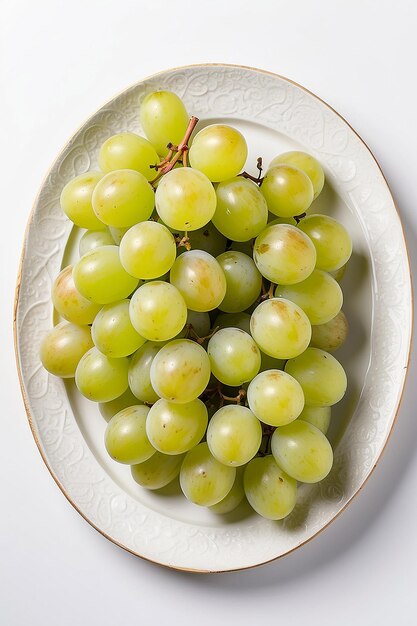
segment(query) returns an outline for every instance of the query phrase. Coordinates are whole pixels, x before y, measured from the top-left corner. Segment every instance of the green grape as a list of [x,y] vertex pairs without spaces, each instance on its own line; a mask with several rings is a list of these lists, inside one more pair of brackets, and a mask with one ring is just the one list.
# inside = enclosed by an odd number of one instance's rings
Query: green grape
[[80,257],[92,250],[105,245],[113,245],[114,241],[112,236],[108,229],[103,230],[87,230],[83,235],[80,240],[79,245],[79,253]]
[[73,323],[81,326],[92,323],[101,306],[90,301],[80,294],[75,285],[73,278],[73,266],[68,266],[60,272],[52,287],[52,300],[55,308],[60,316]]
[[167,455],[157,452],[146,461],[136,465],[132,465],[131,470],[133,479],[141,486],[151,490],[159,489],[167,485],[175,479],[178,475],[185,455]]
[[219,462],[211,453],[206,441],[198,445],[187,453],[181,467],[180,476],[180,482],[181,488],[185,496],[193,503],[202,506],[211,506],[221,501],[229,492],[232,488],[236,474],[236,469],[233,467],[228,467]]
[[250,334],[250,314],[243,312],[239,313],[222,313],[217,316],[213,324],[213,328],[219,327],[220,329],[232,327],[235,328],[239,328],[249,334]]
[[303,232],[309,236],[315,246],[317,255],[316,268],[326,271],[336,271],[346,264],[352,253],[352,241],[349,234],[343,225],[334,219],[328,216],[319,214],[313,214],[301,220],[298,226]]
[[165,157],[168,151],[167,144],[170,143],[176,145],[180,144],[185,134],[187,128],[189,116],[183,103],[177,95],[168,91],[159,91],[148,94],[141,103],[140,112],[140,123],[148,139],[160,155]]
[[160,399],[152,406],[147,419],[146,428],[147,436],[154,447],[160,452],[167,454],[180,454],[186,452],[197,445],[203,437],[207,428],[208,418],[207,408],[202,401],[198,399],[182,404],[175,404],[164,399]]
[[269,169],[282,164],[291,165],[303,171],[310,179],[312,183],[314,192],[314,200],[320,193],[324,185],[324,172],[319,162],[312,156],[307,153],[300,151],[291,151],[282,154],[274,158],[269,165]]
[[341,364],[330,354],[317,348],[308,348],[303,354],[287,362],[284,370],[298,380],[303,390],[306,404],[313,406],[330,406],[340,401],[346,392],[347,380],[345,372]]
[[299,416],[299,419],[311,424],[317,428],[318,428],[325,436],[327,432],[330,425],[331,411],[331,407],[327,406],[311,406],[305,405],[303,410]]
[[191,166],[203,172],[211,181],[216,182],[222,181],[234,177],[241,171],[245,164],[248,151],[245,139],[241,133],[236,129],[227,125],[215,124],[206,127],[199,131],[194,138],[189,153],[189,158]]
[[93,323],[91,331],[93,340],[95,345],[101,352],[107,356],[117,358],[130,355],[145,343],[146,340],[135,330],[130,320],[129,313],[129,306],[130,302],[127,298],[118,302],[112,303],[104,306],[97,315]]
[[176,258],[176,244],[173,236],[167,228],[159,223],[151,221],[145,221],[131,227],[123,237],[120,244],[120,259],[123,266],[128,273],[138,278],[145,279],[155,279],[167,273],[171,268]]
[[312,183],[310,179],[304,172],[297,168],[290,165],[281,164],[268,170],[263,180],[260,190],[266,200],[270,212],[280,217],[290,217],[302,214],[308,209],[312,202],[314,197],[314,191]]
[[154,210],[154,191],[144,175],[134,170],[122,169],[110,172],[103,177],[94,189],[92,201],[94,211],[98,218],[107,225],[119,228],[129,227],[141,221],[148,220]]
[[255,302],[260,293],[262,285],[262,277],[255,264],[252,258],[240,252],[232,251],[227,251],[216,258],[224,273],[226,280],[226,293],[222,301],[218,306],[220,310],[231,313],[242,312]]
[[343,278],[344,277],[347,266],[347,264],[345,264],[339,269],[338,270],[329,272],[330,276],[331,275],[339,284]]
[[60,202],[62,210],[73,223],[82,228],[100,230],[105,229],[105,225],[96,215],[93,210],[92,201],[93,192],[97,184],[102,179],[102,173],[91,171],[80,175],[68,182],[63,189],[60,198]]
[[260,423],[256,416],[248,408],[238,405],[227,405],[219,409],[211,418],[207,431],[207,443],[211,453],[216,459],[225,465],[235,467],[243,465],[247,463],[255,456],[259,449],[262,438],[262,428]]
[[241,466],[236,469],[236,475],[234,483],[231,490],[229,492],[221,501],[216,504],[209,507],[209,508],[213,513],[223,515],[231,512],[236,509],[245,497],[243,483],[243,479],[245,467]]
[[268,214],[267,204],[258,187],[253,181],[240,177],[236,177],[219,184],[216,189],[217,205],[215,213],[212,220],[217,229],[225,236],[234,241],[245,242],[259,235],[266,226]]
[[138,171],[149,181],[153,179],[156,175],[156,170],[151,167],[159,163],[160,160],[155,149],[149,141],[142,137],[134,133],[128,132],[124,132],[115,135],[107,139],[101,147],[99,154],[99,163],[101,170],[105,173],[116,170],[126,169]]
[[209,311],[214,309],[220,305],[226,293],[226,279],[223,271],[217,260],[209,254],[201,250],[190,250],[179,256],[173,265],[170,272],[170,281],[181,293],[189,309],[200,312]]
[[48,332],[41,343],[40,352],[40,357],[42,364],[47,371],[62,378],[70,378],[75,376],[76,369],[80,360],[83,356],[93,345],[89,326],[77,326],[71,323],[62,322]]
[[299,355],[306,349],[310,342],[311,336],[311,325],[306,315],[301,308],[292,302],[281,298],[273,298],[263,302],[257,306],[251,317],[251,333],[259,348],[266,354],[277,359],[288,359]]
[[99,304],[106,304],[126,298],[134,291],[138,284],[138,279],[131,276],[126,272],[121,263],[119,257],[119,249],[115,244],[94,249],[84,255],[75,265],[73,269],[73,280],[78,291],[87,299]]
[[285,360],[283,359],[278,359],[270,356],[261,351],[261,363],[260,372],[272,369],[279,370],[284,370]]
[[252,508],[260,515],[267,519],[274,520],[279,520],[284,518],[290,514],[294,507],[296,502],[296,494],[297,488],[296,481],[284,472],[277,464],[271,454],[263,457],[258,457],[252,460],[246,468],[244,475],[244,488],[245,494]]
[[107,422],[117,413],[123,409],[140,404],[137,399],[129,388],[125,392],[113,400],[107,402],[99,403],[99,410],[102,416]]
[[147,341],[144,345],[135,352],[130,361],[128,375],[129,386],[132,392],[140,401],[152,404],[156,402],[159,398],[152,386],[150,378],[150,371],[152,362],[156,354],[158,353],[162,346],[160,343]]
[[336,316],[326,323],[312,326],[311,346],[319,348],[328,352],[332,352],[339,348],[346,340],[348,333],[348,322],[344,313],[341,309]]
[[343,303],[343,293],[338,283],[328,274],[321,270],[314,270],[306,279],[294,285],[277,285],[274,296],[288,299],[297,304],[306,313],[312,325],[320,325],[330,321],[334,317],[338,314]]
[[163,281],[151,281],[141,286],[133,295],[130,302],[130,316],[132,324],[140,335],[151,341],[166,341],[176,336],[184,327],[187,317],[187,307],[183,297],[175,286]]
[[112,417],[107,426],[105,434],[105,444],[108,454],[116,461],[126,464],[132,465],[144,462],[148,459],[155,453],[155,449],[150,442],[146,433],[146,424],[149,407],[142,405],[135,405],[123,409]]
[[253,255],[255,263],[263,276],[272,282],[286,285],[300,282],[309,276],[314,269],[316,260],[316,253],[314,245],[307,235],[294,226],[283,224],[269,226],[258,236],[255,242]]
[[210,331],[211,325],[209,314],[206,312],[199,312],[188,310],[187,315],[186,327],[191,326],[193,331],[199,338],[204,337],[208,335]]
[[117,228],[115,227],[109,226],[108,229],[110,232],[114,242],[116,245],[120,245],[121,241],[123,237],[130,228],[130,227]]
[[223,328],[216,332],[209,341],[207,351],[210,361],[212,373],[221,382],[227,385],[234,386],[239,386],[246,382],[250,381],[259,371],[261,362],[261,357],[260,352],[255,342],[249,334],[238,328]]
[[285,372],[280,370],[268,370],[259,374],[253,379],[249,385],[247,393],[248,403],[251,410],[256,416],[261,421],[272,426],[280,426],[288,424],[297,418],[300,414],[304,406],[304,395],[301,386],[296,379]]
[[77,367],[75,374],[75,380],[78,390],[87,398],[96,402],[108,402],[118,397],[126,391],[128,386],[128,368],[129,362],[127,358],[113,358],[105,356],[94,346],[82,357]]
[[216,208],[216,194],[210,181],[202,172],[188,167],[183,167],[178,169],[174,169],[164,175],[159,184],[155,194],[156,208],[159,216],[168,227],[182,231],[192,231],[202,228],[212,219]]
[[184,339],[177,339],[163,346],[152,361],[150,372],[150,378],[152,386],[160,397],[175,403],[184,404],[196,399],[205,390],[210,378],[210,362],[206,351],[198,344],[192,341]]
[[290,424],[278,428],[274,431],[271,441],[271,447],[272,453],[278,465],[290,476],[296,480],[306,483],[316,483],[325,478],[331,470],[333,463],[333,453],[330,443],[322,432],[310,423],[298,419]]

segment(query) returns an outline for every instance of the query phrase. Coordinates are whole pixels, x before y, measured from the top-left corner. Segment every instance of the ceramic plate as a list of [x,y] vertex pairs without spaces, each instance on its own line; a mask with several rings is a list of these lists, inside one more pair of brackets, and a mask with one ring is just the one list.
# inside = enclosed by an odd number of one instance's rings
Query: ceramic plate
[[[42,186],[28,224],[17,293],[16,310],[16,346],[22,389],[33,435],[50,472],[70,502],[100,532],[115,543],[140,556],[166,566],[193,571],[229,571],[255,566],[289,553],[323,530],[346,506],[368,478],[383,451],[397,413],[407,369],[412,327],[412,306],[409,265],[401,223],[384,176],[366,145],[346,122],[324,102],[300,86],[280,76],[245,67],[220,65],[202,65],[169,70],[133,85],[100,109],[76,132],[56,160]],[[143,96],[157,89],[173,90],[183,99],[190,114],[200,117],[201,125],[224,121],[242,130],[250,147],[246,170],[256,173],[256,158],[261,155],[266,163],[279,152],[291,149],[303,149],[320,159],[326,173],[326,185],[312,210],[331,214],[346,225],[354,241],[354,252],[342,283],[351,331],[347,344],[337,354],[348,373],[349,386],[346,398],[334,408],[329,436],[335,449],[335,463],[330,475],[318,485],[301,485],[294,512],[282,522],[270,522],[252,513],[247,505],[222,518],[188,502],[179,493],[176,483],[158,493],[145,491],[132,481],[129,468],[113,462],[104,451],[103,436],[106,424],[95,405],[80,397],[73,385],[48,374],[40,364],[38,355],[40,340],[53,323],[51,284],[62,267],[75,258],[79,233],[62,213],[59,203],[60,192],[68,179],[97,166],[98,147],[109,135],[126,130],[141,132],[138,111]]]

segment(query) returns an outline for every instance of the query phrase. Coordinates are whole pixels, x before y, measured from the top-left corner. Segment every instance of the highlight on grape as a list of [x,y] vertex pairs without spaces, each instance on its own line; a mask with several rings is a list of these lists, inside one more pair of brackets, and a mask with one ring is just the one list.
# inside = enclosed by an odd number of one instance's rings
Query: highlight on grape
[[132,132],[121,132],[107,139],[97,153],[100,170],[86,172],[68,181],[61,193],[61,208],[77,228],[85,229],[79,242],[79,261],[62,269],[52,286],[52,302],[61,321],[44,336],[39,359],[50,374],[74,379],[79,392],[96,403],[107,424],[103,444],[113,461],[131,466],[132,479],[144,488],[158,490],[177,479],[186,499],[219,515],[229,514],[246,499],[257,514],[274,521],[290,515],[297,501],[297,483],[316,483],[331,472],[334,452],[326,435],[331,421],[331,406],[343,399],[348,384],[344,368],[332,354],[348,337],[348,321],[342,309],[343,295],[340,283],[352,252],[352,242],[345,225],[311,207],[326,183],[323,168],[315,157],[299,150],[276,155],[263,175],[262,158],[258,158],[255,175],[245,171],[248,152],[247,142],[239,130],[224,124],[212,124],[198,130],[198,118],[189,115],[182,100],[170,91],[159,91],[147,94],[137,112],[146,138]]

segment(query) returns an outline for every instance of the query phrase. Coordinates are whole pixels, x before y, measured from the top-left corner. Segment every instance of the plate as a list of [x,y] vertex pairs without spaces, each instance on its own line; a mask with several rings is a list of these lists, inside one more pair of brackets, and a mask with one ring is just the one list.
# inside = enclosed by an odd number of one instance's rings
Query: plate
[[[412,304],[409,263],[401,223],[386,181],[371,152],[347,122],[315,95],[282,76],[246,67],[222,65],[200,65],[169,70],[135,84],[98,110],[74,135],[57,158],[44,181],[29,220],[17,288],[15,326],[16,350],[22,390],[31,429],[43,459],[61,490],[83,517],[107,538],[138,556],[172,568],[201,572],[230,571],[256,566],[291,552],[315,536],[341,512],[363,486],[382,453],[396,417],[407,370],[412,328]],[[337,354],[348,373],[349,389],[345,399],[334,408],[329,436],[335,449],[334,467],[327,479],[316,485],[301,485],[294,513],[281,522],[268,521],[250,512],[247,504],[223,518],[184,500],[175,484],[157,493],[145,491],[131,479],[129,468],[113,462],[105,453],[103,442],[105,423],[95,405],[80,397],[72,385],[50,375],[41,366],[38,355],[41,338],[54,321],[50,286],[61,268],[74,259],[79,232],[63,214],[58,203],[61,189],[70,178],[96,166],[99,146],[110,135],[125,130],[140,132],[138,109],[145,94],[158,89],[170,89],[182,97],[190,114],[198,116],[203,123],[228,122],[243,131],[250,147],[246,170],[256,173],[256,157],[263,156],[265,164],[277,154],[288,149],[302,149],[316,156],[325,168],[326,186],[312,208],[333,215],[344,223],[353,237],[354,252],[344,279],[345,309],[352,329],[348,343]]]

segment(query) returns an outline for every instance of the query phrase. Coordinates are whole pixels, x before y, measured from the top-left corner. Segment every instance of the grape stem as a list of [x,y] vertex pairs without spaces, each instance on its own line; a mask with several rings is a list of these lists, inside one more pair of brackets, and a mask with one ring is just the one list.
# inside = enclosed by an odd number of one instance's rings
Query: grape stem
[[216,393],[219,395],[220,399],[219,408],[221,408],[224,406],[224,402],[227,401],[235,403],[238,405],[240,405],[242,401],[246,396],[246,392],[244,389],[240,389],[237,395],[232,397],[224,394],[222,391],[221,385],[219,382],[216,389]]
[[195,331],[191,323],[186,325],[187,332],[186,333],[186,338],[191,338],[195,340],[198,344],[202,345],[206,340],[211,338],[219,329],[219,326],[215,327],[209,334],[203,337],[200,337]]
[[270,299],[274,297],[274,290],[276,286],[276,284],[272,282],[271,282],[268,290],[267,291],[264,282],[262,282],[262,293],[259,299],[261,302],[265,300]]
[[252,175],[245,171],[239,175],[243,177],[251,180],[257,184],[257,185],[261,186],[262,183],[264,179],[264,177],[262,177],[262,157],[258,157],[257,160],[257,164],[256,166],[258,170],[258,176],[256,177]]
[[256,183],[256,184],[261,185],[261,184],[263,180],[263,176],[262,178],[256,177],[252,175],[245,171],[238,176],[241,176],[247,179],[249,179]]
[[274,297],[274,290],[276,286],[276,284],[272,282],[271,281],[269,289],[267,293],[267,296],[269,299]]
[[166,157],[158,164],[153,167],[158,171],[158,172],[154,179],[149,182],[155,189],[155,183],[165,174],[172,170],[176,163],[181,160],[184,167],[187,167],[187,156],[189,148],[188,143],[192,133],[199,120],[196,116],[192,116],[189,121],[184,137],[178,146],[176,146],[171,143],[167,145],[169,151]]
[[261,178],[263,166],[263,161],[262,157],[258,157],[257,160],[258,178],[259,179]]
[[222,386],[220,382],[213,387],[207,388],[202,394],[207,396],[206,404],[210,402],[210,406],[215,406],[214,399],[217,396],[219,400],[219,408],[223,407],[225,401],[234,402],[239,406],[246,397],[246,392],[244,389],[240,389],[237,395],[232,397],[227,395],[222,392]]
[[298,226],[298,224],[304,217],[306,217],[306,213],[305,212],[299,215],[293,217],[295,218],[293,218],[296,222]]
[[227,401],[234,402],[239,405],[240,405],[242,401],[246,396],[246,392],[244,389],[240,389],[237,395],[238,396],[231,397],[226,395],[221,392],[220,388],[218,392],[222,399]]
[[161,167],[169,162],[177,148],[177,147],[170,143],[166,146],[169,150],[169,151],[167,155],[159,164],[151,165],[150,167],[157,170],[161,168]]
[[185,247],[187,251],[191,250],[191,245],[189,237],[187,231],[184,231],[184,235],[182,237],[179,235],[175,235],[174,238],[177,244],[177,247]]

